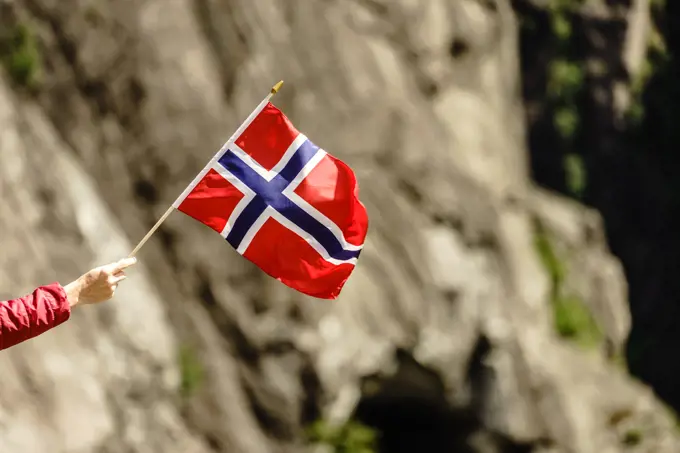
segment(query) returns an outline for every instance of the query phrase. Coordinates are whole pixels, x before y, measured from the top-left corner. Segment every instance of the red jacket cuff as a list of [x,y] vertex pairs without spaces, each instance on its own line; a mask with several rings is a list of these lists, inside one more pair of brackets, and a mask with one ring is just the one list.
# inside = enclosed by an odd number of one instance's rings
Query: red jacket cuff
[[70,318],[71,308],[66,291],[60,283],[55,282],[40,288],[53,295],[55,304],[53,308],[54,312],[54,317],[53,328],[66,321]]

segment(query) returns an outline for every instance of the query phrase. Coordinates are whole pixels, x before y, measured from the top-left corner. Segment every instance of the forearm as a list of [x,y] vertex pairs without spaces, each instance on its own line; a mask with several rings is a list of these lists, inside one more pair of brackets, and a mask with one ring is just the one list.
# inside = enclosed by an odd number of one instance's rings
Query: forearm
[[35,337],[65,322],[70,317],[71,309],[66,291],[60,284],[54,283],[49,285],[38,287],[32,293],[17,299],[5,301],[0,301],[0,350],[8,348],[24,341]]

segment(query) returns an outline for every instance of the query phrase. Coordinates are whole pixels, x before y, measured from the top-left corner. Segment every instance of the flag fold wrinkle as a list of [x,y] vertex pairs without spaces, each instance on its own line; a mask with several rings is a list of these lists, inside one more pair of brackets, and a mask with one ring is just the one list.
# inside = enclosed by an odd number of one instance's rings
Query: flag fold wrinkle
[[326,299],[335,299],[353,271],[367,235],[368,217],[364,205],[360,202],[356,177],[349,166],[316,145],[297,129],[285,115],[270,102],[264,102],[241,133],[227,142],[175,203],[175,208],[216,231],[238,252],[272,277],[292,288],[310,296]]

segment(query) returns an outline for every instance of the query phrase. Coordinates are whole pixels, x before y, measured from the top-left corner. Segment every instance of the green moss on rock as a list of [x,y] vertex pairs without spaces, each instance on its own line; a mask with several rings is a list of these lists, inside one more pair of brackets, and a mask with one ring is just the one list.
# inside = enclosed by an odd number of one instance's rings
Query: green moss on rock
[[561,337],[572,341],[576,344],[585,348],[594,348],[601,344],[603,337],[602,331],[585,302],[575,295],[568,292],[564,284],[568,271],[567,266],[558,256],[547,233],[538,224],[535,239],[535,247],[543,265],[551,279],[551,301],[553,312],[553,320],[555,329]]
[[193,349],[185,345],[180,348],[179,355],[179,364],[181,380],[180,388],[180,392],[183,397],[188,397],[195,393],[202,383],[204,376],[204,372],[202,364]]
[[624,435],[622,441],[623,444],[630,447],[636,446],[640,444],[642,440],[642,431],[635,429],[629,429]]
[[557,256],[553,248],[548,236],[538,224],[535,239],[535,247],[538,253],[542,263],[551,278],[553,295],[557,289],[561,287],[566,275],[566,269],[563,263]]
[[350,420],[340,426],[332,426],[323,420],[318,420],[309,427],[307,431],[309,443],[318,444],[323,444],[331,447],[334,453],[377,453],[377,434],[375,430],[355,420]]
[[41,71],[41,59],[37,39],[28,24],[20,23],[13,27],[0,32],[0,62],[10,76],[14,83],[20,86],[32,89],[37,87]]
[[603,339],[603,335],[597,323],[585,303],[579,298],[572,296],[560,297],[553,300],[553,304],[555,328],[560,336],[573,341],[581,346],[588,348],[594,348],[601,344]]
[[586,187],[587,177],[587,171],[583,162],[583,158],[579,155],[574,153],[567,153],[564,158],[563,163],[565,170],[567,182],[566,182],[568,190],[576,197],[579,198],[583,195]]

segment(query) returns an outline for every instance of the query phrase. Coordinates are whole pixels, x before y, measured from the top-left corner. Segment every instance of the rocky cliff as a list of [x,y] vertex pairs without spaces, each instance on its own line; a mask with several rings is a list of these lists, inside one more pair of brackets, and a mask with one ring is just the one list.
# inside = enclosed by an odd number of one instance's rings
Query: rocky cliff
[[585,453],[680,451],[674,419],[647,388],[628,377],[620,359],[630,324],[622,265],[610,254],[599,213],[534,185],[531,179],[518,51],[518,20],[509,1],[437,0],[420,1],[222,0],[104,1],[0,0],[0,187],[2,191],[0,277],[3,298],[27,292],[36,284],[73,279],[87,268],[126,255],[276,81],[287,81],[274,102],[314,141],[354,167],[371,221],[368,241],[358,267],[337,302],[306,299],[260,273],[207,228],[176,212],[140,252],[140,263],[109,305],[76,311],[68,324],[1,354],[0,449],[3,453],[282,452],[304,451],[308,426],[336,426],[353,420],[375,428],[383,451]]

